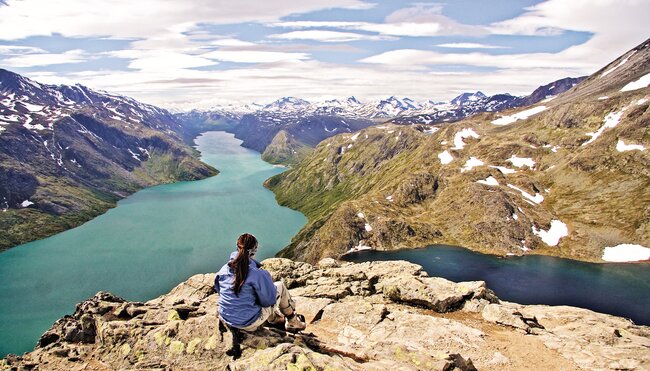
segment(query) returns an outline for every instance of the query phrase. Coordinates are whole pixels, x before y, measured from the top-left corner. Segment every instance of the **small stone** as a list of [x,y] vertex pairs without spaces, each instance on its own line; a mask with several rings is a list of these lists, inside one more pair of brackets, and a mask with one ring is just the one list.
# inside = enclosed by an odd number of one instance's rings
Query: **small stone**
[[317,267],[321,269],[331,268],[335,268],[340,266],[340,262],[339,264],[335,259],[331,258],[326,258],[321,260],[317,263]]

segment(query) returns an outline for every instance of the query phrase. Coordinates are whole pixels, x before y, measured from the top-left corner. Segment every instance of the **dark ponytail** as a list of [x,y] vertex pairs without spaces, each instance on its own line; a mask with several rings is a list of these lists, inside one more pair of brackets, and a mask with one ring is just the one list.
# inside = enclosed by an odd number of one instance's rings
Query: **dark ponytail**
[[238,237],[237,244],[238,254],[236,258],[230,261],[228,265],[235,273],[235,279],[233,285],[233,289],[236,295],[238,295],[247,277],[249,266],[249,261],[250,253],[258,247],[258,240],[251,234],[245,233]]

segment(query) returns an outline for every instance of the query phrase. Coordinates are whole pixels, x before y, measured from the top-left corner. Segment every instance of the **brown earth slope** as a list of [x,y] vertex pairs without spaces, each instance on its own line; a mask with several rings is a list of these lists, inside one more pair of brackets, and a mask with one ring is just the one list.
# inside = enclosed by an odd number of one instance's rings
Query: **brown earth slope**
[[[650,246],[650,131],[649,88],[622,89],[650,72],[650,42],[646,41],[557,98],[531,107],[495,114],[481,114],[456,123],[432,128],[380,125],[351,134],[340,135],[321,142],[312,154],[292,169],[268,180],[266,185],[274,191],[280,203],[305,213],[310,222],[279,255],[314,262],[326,256],[335,257],[352,250],[367,248],[382,250],[422,246],[435,243],[460,245],[479,251],[497,254],[545,254],[589,261],[601,261],[604,247],[628,243]],[[517,115],[530,117],[516,120]]]

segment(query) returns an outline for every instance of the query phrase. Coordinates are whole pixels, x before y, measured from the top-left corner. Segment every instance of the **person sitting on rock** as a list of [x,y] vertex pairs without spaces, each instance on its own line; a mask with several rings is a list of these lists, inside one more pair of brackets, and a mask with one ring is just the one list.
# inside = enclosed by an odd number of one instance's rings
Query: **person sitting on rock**
[[273,282],[269,272],[261,268],[261,264],[253,259],[258,249],[258,241],[252,234],[244,233],[237,239],[237,251],[230,254],[230,261],[223,266],[216,275],[214,287],[219,296],[219,314],[222,320],[230,326],[246,331],[253,331],[266,322],[276,325],[284,322],[284,326],[287,331],[297,332],[306,328],[304,317],[296,313],[295,304],[283,282]]

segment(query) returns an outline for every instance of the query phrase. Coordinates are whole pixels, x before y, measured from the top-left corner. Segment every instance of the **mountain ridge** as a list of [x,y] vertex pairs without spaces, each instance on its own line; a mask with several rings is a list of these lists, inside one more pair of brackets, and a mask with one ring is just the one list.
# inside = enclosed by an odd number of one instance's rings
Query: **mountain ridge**
[[51,85],[41,84],[9,71],[0,69],[0,210],[0,227],[4,232],[0,238],[0,250],[51,235],[78,225],[114,207],[116,201],[146,186],[180,180],[200,179],[217,174],[215,169],[199,161],[197,152],[182,142],[187,130],[168,111],[122,96],[96,91],[80,85]]
[[[450,102],[436,102],[429,100],[418,102],[407,97],[399,98],[395,96],[365,103],[352,96],[347,98],[327,100],[323,102],[311,102],[297,97],[284,97],[266,105],[247,105],[240,108],[233,106],[223,107],[204,112],[196,111],[175,115],[189,126],[205,129],[212,128],[222,129],[234,133],[237,138],[243,141],[243,146],[263,153],[267,148],[281,142],[280,138],[273,140],[280,131],[287,131],[296,145],[306,150],[297,152],[295,156],[265,157],[280,164],[290,165],[298,162],[321,140],[342,132],[351,132],[386,121],[402,125],[431,125],[454,122],[481,112],[493,112],[538,102],[561,93],[577,84],[582,78],[565,78],[538,88],[530,95],[518,97],[507,94],[498,94],[489,97],[480,92],[462,93]],[[268,148],[268,152],[279,152],[282,148]]]
[[[439,244],[458,245],[490,254],[545,254],[601,263],[608,247],[619,251],[629,245],[650,246],[650,222],[647,217],[650,176],[648,172],[650,137],[647,124],[649,91],[647,85],[628,91],[622,89],[650,72],[649,41],[645,41],[630,59],[614,73],[608,74],[605,88],[598,72],[556,98],[527,109],[514,109],[500,113],[480,113],[458,122],[435,127],[385,124],[330,138],[320,144],[313,153],[293,168],[268,180],[266,184],[275,193],[279,203],[303,212],[310,220],[279,256],[312,262],[364,248],[383,250]],[[594,79],[601,90],[591,89]]]

